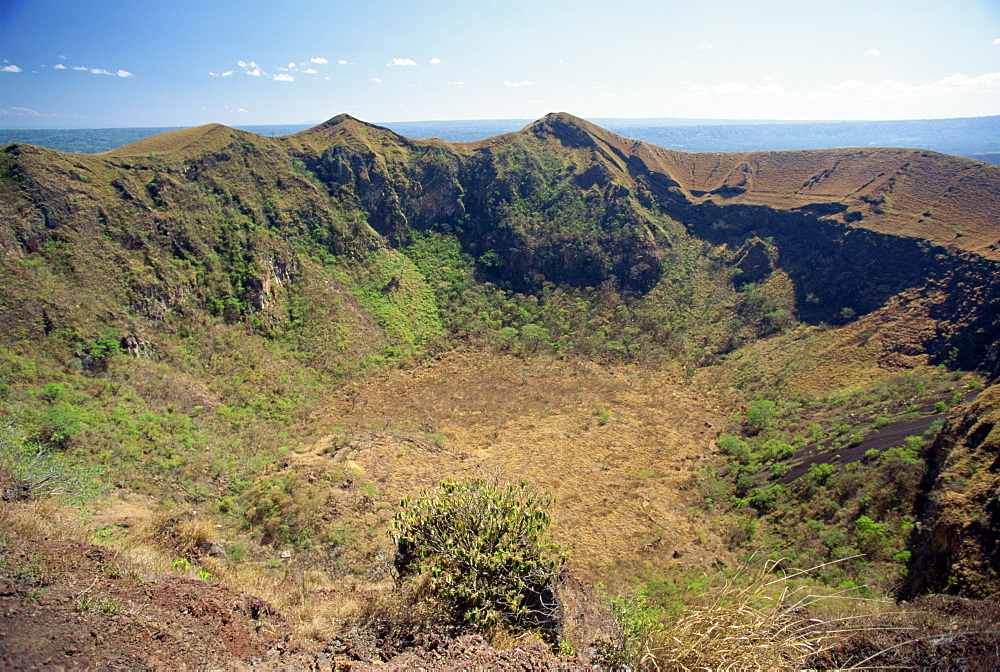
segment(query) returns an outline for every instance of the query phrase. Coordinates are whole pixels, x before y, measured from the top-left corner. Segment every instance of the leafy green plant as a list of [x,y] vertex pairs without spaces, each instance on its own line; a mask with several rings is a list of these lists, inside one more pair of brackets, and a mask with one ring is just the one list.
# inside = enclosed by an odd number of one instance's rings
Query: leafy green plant
[[773,420],[776,410],[776,406],[774,402],[769,400],[759,400],[750,404],[747,410],[745,423],[748,430],[752,432],[759,432],[769,427]]
[[717,442],[719,449],[722,454],[733,458],[740,464],[749,464],[752,460],[752,456],[749,445],[738,437],[730,434],[721,434]]
[[416,498],[405,498],[392,523],[391,534],[396,544],[394,563],[401,580],[424,574],[431,576],[435,592],[461,617],[479,629],[503,624],[514,627],[538,627],[551,621],[550,582],[564,562],[563,553],[549,538],[551,495],[537,492],[528,482],[507,483],[492,479],[472,479],[459,482],[446,481]]
[[612,598],[610,603],[612,616],[620,629],[621,634],[620,641],[614,649],[603,652],[602,662],[612,669],[638,669],[647,646],[654,636],[661,631],[665,609],[651,600],[647,590],[640,589],[633,592]]

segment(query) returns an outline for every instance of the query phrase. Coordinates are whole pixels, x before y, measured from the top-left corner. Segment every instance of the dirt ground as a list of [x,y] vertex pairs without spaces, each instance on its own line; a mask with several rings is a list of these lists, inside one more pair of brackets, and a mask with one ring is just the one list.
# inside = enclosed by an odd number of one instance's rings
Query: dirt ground
[[[215,582],[141,574],[121,556],[106,548],[64,539],[32,539],[9,533],[0,548],[0,670],[114,669],[347,670],[395,671],[408,670],[593,670],[594,659],[555,655],[537,640],[512,641],[497,649],[480,636],[455,632],[423,632],[382,640],[377,632],[353,628],[323,643],[292,637],[286,619],[262,600],[237,593]],[[819,670],[857,665],[864,669],[993,670],[1000,664],[1000,631],[995,629],[1000,613],[997,603],[935,595],[917,600],[882,616],[869,617],[866,622],[830,623],[831,628],[847,633],[809,662]]]
[[287,669],[335,670],[479,669],[560,670],[589,669],[573,659],[556,657],[539,642],[516,644],[503,651],[493,648],[481,636],[427,633],[423,639],[395,649],[378,648],[370,633],[352,633],[324,644],[292,637],[286,618],[261,599],[240,594],[215,582],[140,574],[122,556],[106,548],[64,539],[31,539],[9,534],[0,548],[0,670],[59,669],[147,669],[180,670],[209,669],[258,670]]
[[110,549],[61,539],[30,541],[10,536],[0,550],[0,669],[159,668],[188,669],[228,665],[235,661],[258,663],[280,650],[289,633],[285,619],[261,600],[234,592],[223,586],[191,579],[143,576]]
[[649,567],[679,562],[708,566],[727,553],[711,522],[696,510],[700,495],[692,484],[698,470],[715,450],[714,441],[733,411],[724,400],[687,385],[680,372],[644,370],[623,365],[603,366],[594,363],[520,359],[480,354],[455,354],[415,368],[383,373],[341,391],[312,422],[330,432],[288,456],[290,469],[319,483],[327,474],[348,472],[369,486],[367,506],[343,511],[346,520],[362,514],[366,525],[385,530],[403,495],[413,495],[446,479],[500,474],[507,479],[525,479],[555,496],[553,531],[557,541],[569,549],[573,571],[586,580],[611,582]]

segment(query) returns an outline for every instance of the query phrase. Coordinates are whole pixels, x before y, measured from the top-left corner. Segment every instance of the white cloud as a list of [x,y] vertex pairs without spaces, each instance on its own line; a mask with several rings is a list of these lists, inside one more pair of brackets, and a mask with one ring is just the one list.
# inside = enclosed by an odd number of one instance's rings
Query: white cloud
[[533,82],[526,80],[518,82],[513,82],[506,79],[503,83],[504,86],[515,87],[528,87],[536,85]]
[[84,66],[72,66],[71,70],[82,71],[87,71],[90,69]]
[[22,72],[22,69],[16,65],[10,64],[12,65],[7,65],[0,68],[0,71],[5,72],[17,73]]
[[53,69],[58,69],[63,70],[61,69],[66,69],[68,68],[64,65],[60,63],[59,63],[54,66],[53,65]]
[[227,71],[223,72],[219,75],[222,77],[226,77],[231,76],[235,73],[234,72],[233,70],[229,70]]
[[913,87],[917,90],[937,91],[950,90],[993,89],[1000,89],[1000,72],[991,72],[975,77],[969,77],[960,73],[955,73],[930,84],[921,86]]
[[0,108],[0,116],[20,116],[43,117],[72,119],[85,118],[81,115],[64,113],[42,113],[30,108],[22,107],[12,107],[9,109]]
[[462,81],[452,81],[448,83],[454,85],[466,85],[466,82]]
[[995,46],[1000,46],[1000,38],[995,38],[997,39],[992,40],[991,44]]
[[372,78],[372,80],[371,81],[375,83],[380,83],[383,81],[379,78]]
[[318,71],[312,68],[307,68],[302,71],[305,74],[317,74]]
[[927,84],[909,85],[889,78],[872,85],[865,85],[855,80],[848,80],[832,86],[828,90],[811,93],[808,97],[815,100],[832,100],[858,102],[865,101],[902,101],[988,94],[995,95],[1000,89],[1000,72],[992,72],[973,77],[956,73]]
[[842,81],[837,84],[830,87],[831,90],[845,91],[858,89],[864,86],[862,82],[852,79]]
[[62,60],[68,60],[68,57],[65,55],[58,55],[58,58]]
[[287,74],[278,74],[273,77],[274,81],[295,81],[294,76]]
[[873,48],[868,50],[865,53],[866,56],[872,56],[877,57],[881,55],[881,51]]
[[252,76],[262,76],[264,73],[256,63],[252,61],[247,62],[241,60],[237,62],[238,66],[244,69],[245,74]]
[[91,74],[107,75],[112,76],[115,74],[105,69],[99,68],[94,68],[90,70]]
[[343,59],[339,59],[338,62],[339,65],[347,65],[348,63],[349,62]]
[[714,45],[711,43],[706,43],[698,47],[699,50],[710,50],[714,49]]
[[407,58],[399,58],[397,57],[390,60],[388,64],[390,66],[416,66],[417,64],[414,60]]
[[241,107],[237,109],[238,114],[239,113],[247,113],[247,109]]
[[295,63],[293,62],[292,62],[288,64],[287,68],[288,70],[292,70],[296,68],[297,67]]
[[326,64],[329,62],[327,59],[320,57],[314,57],[310,59],[310,62],[316,64]]
[[429,63],[432,64],[440,64],[442,63],[441,59],[437,57],[434,57],[430,59]]
[[119,77],[123,78],[132,77],[133,73],[119,69],[115,74]]
[[712,92],[718,95],[729,96],[738,95],[736,96],[785,95],[784,89],[779,85],[773,84],[753,86],[740,82],[731,81],[708,87]]

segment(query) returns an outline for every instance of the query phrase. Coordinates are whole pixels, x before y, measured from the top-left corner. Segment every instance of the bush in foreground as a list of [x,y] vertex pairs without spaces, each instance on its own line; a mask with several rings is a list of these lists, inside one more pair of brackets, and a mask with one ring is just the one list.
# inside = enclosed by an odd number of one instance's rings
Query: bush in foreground
[[555,604],[551,594],[551,581],[564,562],[562,551],[551,541],[548,533],[551,517],[547,510],[553,501],[550,495],[536,492],[528,482],[502,483],[495,479],[472,479],[459,482],[446,481],[415,498],[404,499],[392,525],[392,534],[397,546],[394,561],[400,580],[425,574],[431,578],[436,595],[446,602],[458,617],[481,630],[501,625],[517,628],[542,627],[551,623]]

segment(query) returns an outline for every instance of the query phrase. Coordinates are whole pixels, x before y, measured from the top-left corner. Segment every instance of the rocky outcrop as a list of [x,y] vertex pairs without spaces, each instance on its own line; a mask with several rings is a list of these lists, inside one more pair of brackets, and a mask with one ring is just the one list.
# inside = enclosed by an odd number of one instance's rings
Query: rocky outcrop
[[988,388],[961,412],[953,415],[941,431],[927,456],[929,471],[924,484],[925,490],[918,504],[922,520],[911,548],[912,558],[903,595],[909,597],[932,591],[974,598],[1000,598],[1000,384]]

